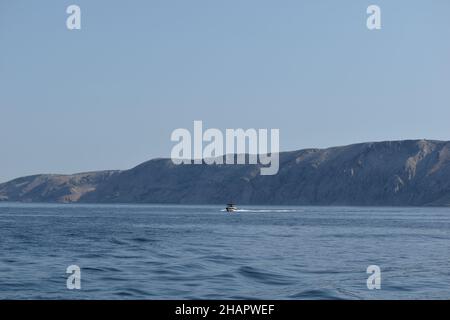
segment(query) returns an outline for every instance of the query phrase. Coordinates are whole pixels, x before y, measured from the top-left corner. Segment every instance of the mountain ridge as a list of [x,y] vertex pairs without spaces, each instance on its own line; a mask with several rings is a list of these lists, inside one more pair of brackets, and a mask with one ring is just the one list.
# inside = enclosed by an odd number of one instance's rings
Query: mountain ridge
[[338,205],[361,206],[450,206],[450,141],[428,140],[402,140],[360,143],[323,149],[311,148],[280,153],[280,170],[276,176],[263,176],[259,175],[260,165],[174,165],[170,159],[160,158],[149,160],[127,170],[108,170],[66,175],[36,175],[19,178],[0,184],[0,201],[41,202],[120,203],[223,204],[231,200],[239,204],[282,205]]

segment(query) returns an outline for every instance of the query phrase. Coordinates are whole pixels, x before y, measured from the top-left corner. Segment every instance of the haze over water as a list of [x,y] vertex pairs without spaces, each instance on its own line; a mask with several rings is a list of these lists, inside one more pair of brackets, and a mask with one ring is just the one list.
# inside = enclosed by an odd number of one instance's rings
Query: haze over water
[[[225,213],[222,206],[120,205],[60,205],[0,203],[0,299],[407,299],[450,299],[450,208],[378,208],[334,207],[267,207],[245,206],[235,214]],[[67,290],[66,285],[66,267],[76,264],[81,268],[81,290]],[[368,290],[366,269],[370,265],[378,265],[381,269],[381,290]]]

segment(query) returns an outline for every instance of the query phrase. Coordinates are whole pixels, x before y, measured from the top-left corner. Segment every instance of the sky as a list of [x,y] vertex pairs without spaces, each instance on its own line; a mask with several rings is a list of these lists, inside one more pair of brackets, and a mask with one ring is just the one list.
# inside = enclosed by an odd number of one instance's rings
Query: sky
[[[42,173],[71,173],[105,169],[127,169],[154,157],[169,157],[174,143],[170,139],[171,132],[179,127],[193,130],[193,120],[202,120],[205,128],[275,128],[280,130],[281,151],[342,145],[360,142],[408,139],[431,139],[450,140],[450,0],[357,0],[162,0],[130,1],[96,0],[46,1],[0,0],[0,183],[21,176]],[[66,7],[76,3],[81,9],[81,30],[68,30]],[[366,9],[373,3],[381,8],[381,30],[368,30]]]

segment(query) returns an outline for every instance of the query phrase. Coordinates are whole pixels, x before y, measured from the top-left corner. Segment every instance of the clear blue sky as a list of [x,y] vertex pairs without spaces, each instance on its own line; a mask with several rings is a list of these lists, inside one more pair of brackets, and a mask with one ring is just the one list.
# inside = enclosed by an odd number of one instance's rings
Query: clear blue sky
[[[227,128],[280,128],[281,150],[340,145],[368,141],[422,138],[450,140],[450,1],[334,0],[235,0],[61,1],[40,1],[0,0],[0,181],[35,173],[69,173],[102,169],[126,169],[151,158],[169,156],[173,144],[169,136],[175,128],[192,128],[193,120],[203,120],[206,127]],[[382,10],[382,31],[369,31],[366,27],[366,9],[369,4],[378,4]],[[82,29],[77,31],[66,30],[66,6],[76,4],[82,8]]]

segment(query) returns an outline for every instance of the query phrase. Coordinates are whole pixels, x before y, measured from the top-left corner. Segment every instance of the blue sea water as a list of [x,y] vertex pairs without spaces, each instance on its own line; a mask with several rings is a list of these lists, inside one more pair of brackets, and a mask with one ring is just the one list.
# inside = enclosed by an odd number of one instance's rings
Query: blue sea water
[[[0,299],[450,299],[450,208],[368,208],[346,207],[267,207],[247,206],[235,214],[228,214],[219,206],[121,205],[61,205],[0,203]],[[66,267],[77,264],[81,269],[81,290],[66,289]],[[381,270],[381,290],[369,290],[366,283],[368,276],[366,270],[369,265],[378,265]]]

